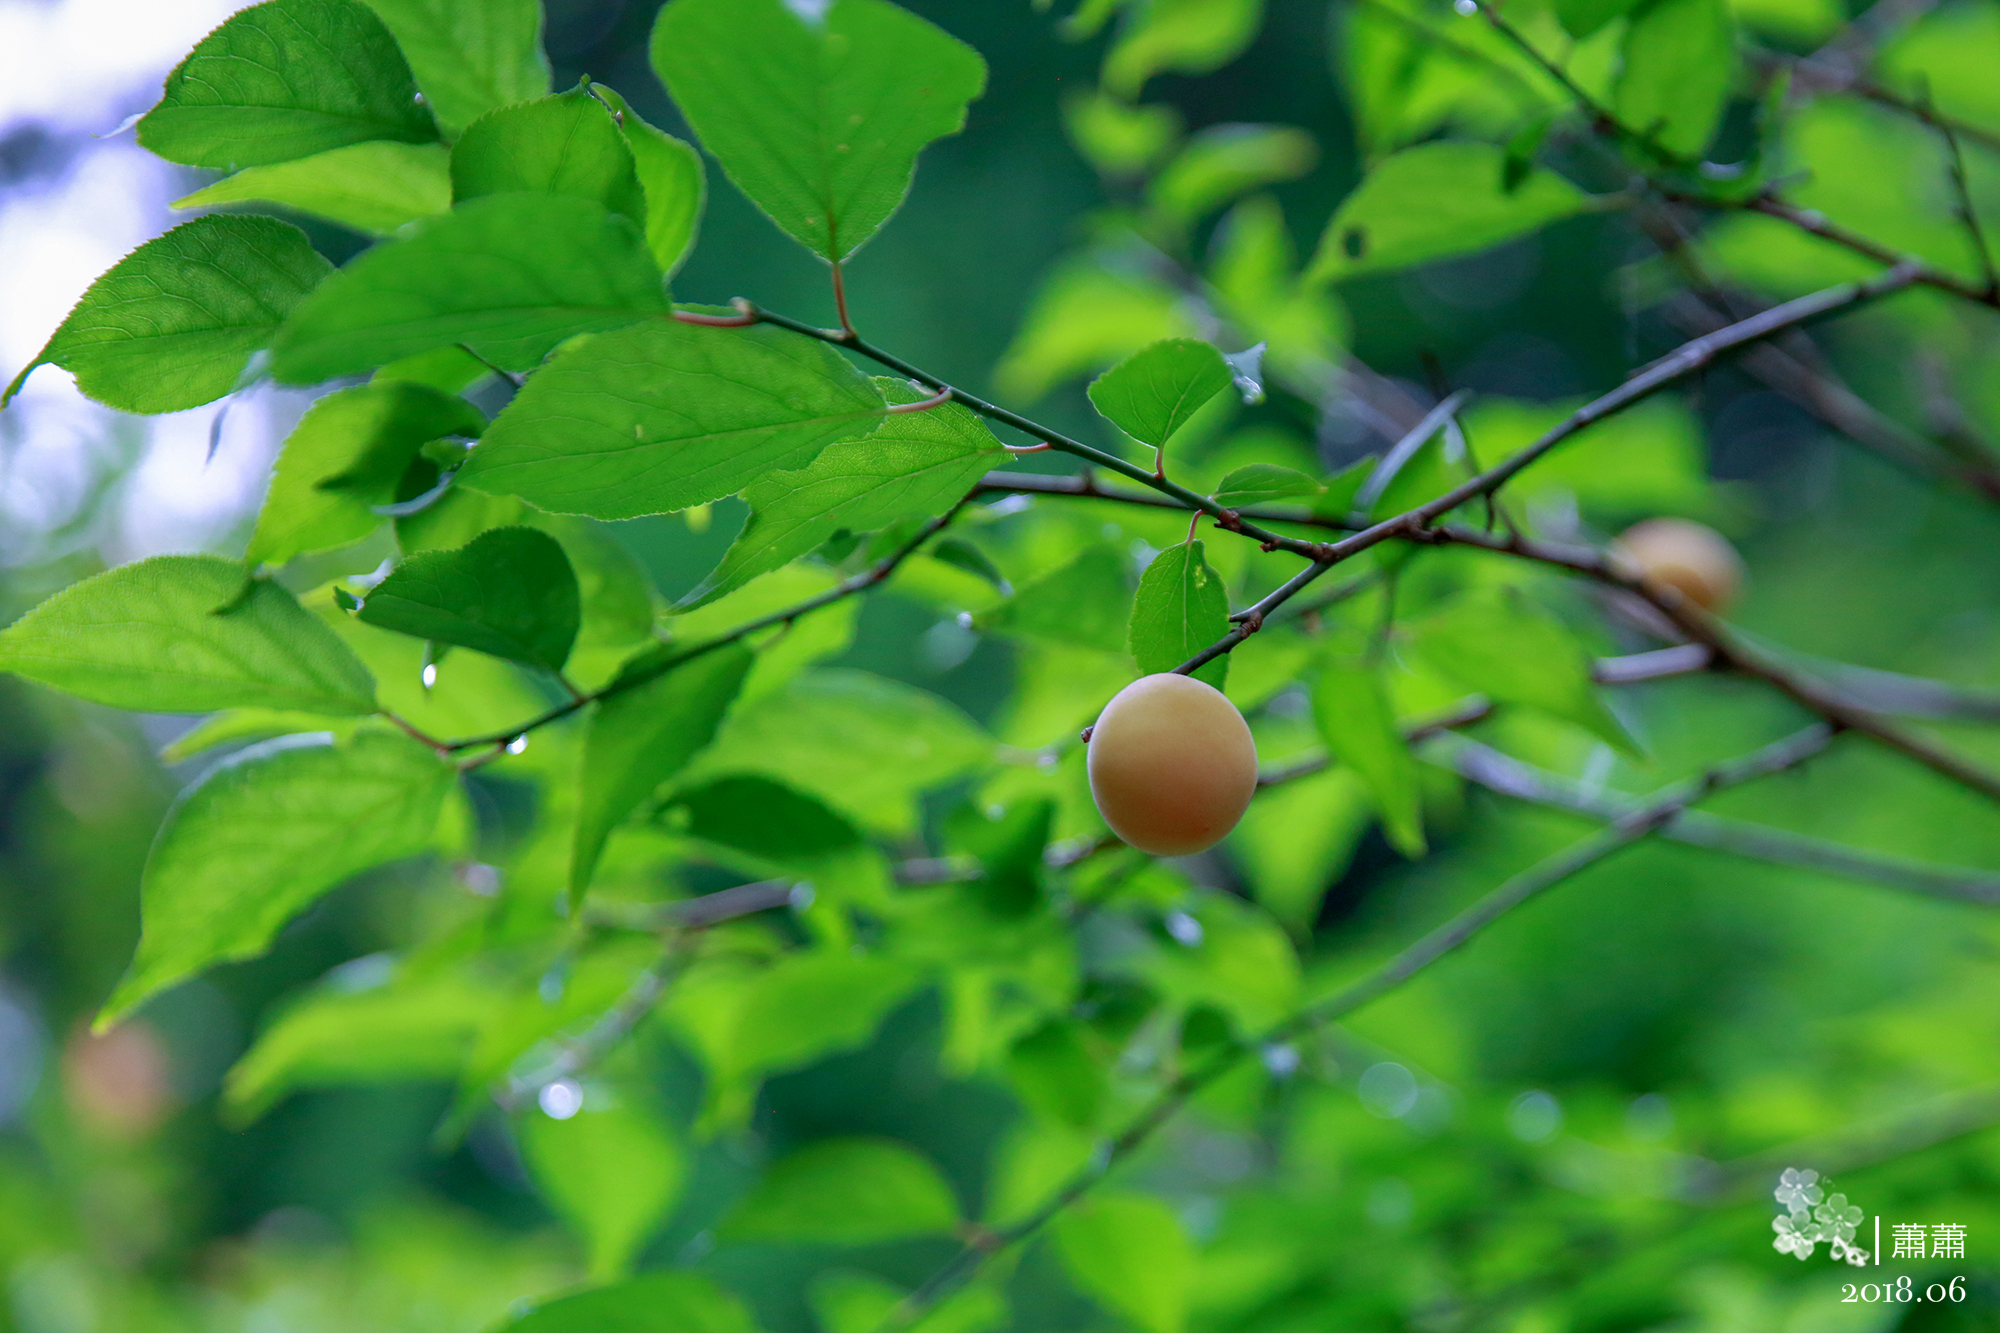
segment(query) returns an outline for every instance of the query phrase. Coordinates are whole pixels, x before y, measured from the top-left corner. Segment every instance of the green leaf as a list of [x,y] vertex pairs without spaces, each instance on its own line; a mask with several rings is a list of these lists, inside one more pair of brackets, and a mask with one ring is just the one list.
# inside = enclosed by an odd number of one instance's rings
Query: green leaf
[[553,537],[528,527],[502,527],[485,532],[461,549],[424,552],[405,559],[386,580],[369,592],[358,614],[364,623],[442,644],[451,644],[560,673],[575,642],[581,618],[579,585],[561,545]]
[[322,285],[287,320],[274,345],[273,374],[287,383],[312,383],[342,375],[359,374],[405,357],[461,342],[507,370],[528,370],[559,343],[580,333],[610,329],[665,313],[668,297],[635,225],[580,200],[553,196],[509,195],[474,200],[443,216],[418,222],[406,236],[370,249]]
[[641,119],[615,90],[596,84],[593,90],[618,110],[620,125],[645,195],[645,229],[647,244],[662,272],[671,277],[694,244],[706,199],[706,178],[700,155],[690,144],[658,129]]
[[1194,334],[1181,293],[1151,277],[1109,271],[1085,258],[1060,267],[1037,295],[994,375],[1002,394],[1028,401],[1039,399],[1057,384],[1074,376],[1111,365],[1160,338]]
[[345,145],[373,140],[424,143],[438,139],[438,129],[388,28],[357,0],[271,0],[238,12],[209,35],[168,75],[161,101],[138,123],[138,142],[161,157],[186,165],[230,170],[302,158]]
[[1421,793],[1416,762],[1401,731],[1380,669],[1362,659],[1336,658],[1329,661],[1318,677],[1313,693],[1313,715],[1331,757],[1360,775],[1369,791],[1390,841],[1404,856],[1415,859],[1426,851],[1421,816]]
[[1006,1070],[1009,1084],[1023,1103],[1039,1117],[1086,1131],[1098,1125],[1110,1092],[1108,1066],[1092,1054],[1078,1022],[1058,1017],[1017,1041],[1007,1055]]
[[1650,0],[1634,14],[1623,37],[1621,69],[1614,90],[1614,108],[1621,122],[1635,131],[1653,136],[1662,147],[1684,156],[1699,155],[1714,135],[1736,76],[1736,32],[1727,0]]
[[1076,1284],[1107,1309],[1131,1321],[1146,1333],[1181,1333],[1197,1268],[1196,1254],[1169,1206],[1155,1198],[1131,1194],[1101,1193],[1078,1204],[1056,1219],[1052,1229],[1057,1250]]
[[1335,768],[1260,792],[1229,839],[1232,856],[1252,888],[1255,901],[1295,935],[1306,936],[1312,930],[1328,888],[1338,881],[1375,814],[1358,774],[1349,769]]
[[1555,0],[1554,10],[1563,28],[1572,38],[1580,41],[1593,35],[1610,22],[1627,14],[1639,0]]
[[331,220],[365,233],[384,236],[413,220],[447,211],[451,201],[447,154],[440,145],[374,141],[337,148],[299,160],[248,168],[172,203],[175,209],[207,208],[236,203],[270,204]]
[[1433,142],[1397,153],[1377,165],[1342,203],[1328,225],[1305,279],[1312,282],[1327,282],[1477,252],[1529,233],[1551,222],[1592,208],[1592,200],[1566,180],[1547,171],[1533,171],[1511,191],[1504,189],[1505,154],[1503,149],[1483,143]]
[[896,834],[912,830],[914,796],[962,775],[992,758],[993,742],[959,709],[927,691],[859,671],[819,669],[805,674],[736,712],[717,743],[688,770],[689,782],[734,774],[761,774],[792,785],[867,826]]
[[826,344],[769,327],[717,329],[664,320],[594,338],[565,350],[531,379],[493,424],[459,476],[460,484],[491,493],[516,495],[543,509],[615,520],[674,511],[726,497],[775,469],[802,467],[834,440],[854,437],[882,418],[882,398],[870,381]]
[[652,1272],[623,1283],[552,1300],[504,1326],[506,1333],[757,1333],[757,1326],[741,1303],[704,1277],[684,1271]]
[[602,1282],[628,1274],[642,1247],[679,1194],[686,1169],[685,1153],[669,1127],[656,1117],[628,1104],[598,1109],[587,1108],[565,1120],[530,1111],[522,1127],[522,1147],[534,1181],[564,1220],[586,1240],[591,1279]]
[[364,731],[340,746],[315,735],[284,737],[240,752],[217,766],[181,796],[159,832],[141,879],[142,936],[130,968],[97,1020],[101,1029],[158,992],[218,962],[257,957],[291,916],[360,871],[423,852],[430,844],[456,771],[426,748],[400,735]]
[[1628,753],[1636,751],[1631,737],[1605,707],[1591,680],[1592,657],[1559,618],[1511,588],[1465,595],[1413,628],[1413,639],[1425,662],[1495,701],[1531,707],[1578,725]]
[[1108,545],[1094,544],[1070,561],[1020,589],[1012,598],[980,621],[982,627],[1060,644],[1077,644],[1121,654],[1128,649],[1131,591],[1126,557]]
[[[847,1270],[831,1270],[816,1277],[810,1286],[809,1302],[826,1333],[875,1333],[884,1326],[895,1327],[894,1313],[907,1293],[873,1275]],[[943,1298],[936,1306],[908,1326],[909,1333],[986,1333],[1009,1323],[1005,1298],[991,1285],[982,1283],[964,1287]]]
[[1156,74],[1168,71],[1201,75],[1219,69],[1240,54],[1256,35],[1263,16],[1263,0],[1150,0],[1136,10],[1105,57],[1102,80],[1109,90],[1128,99],[1135,98],[1146,81]]
[[1133,106],[1100,90],[1066,97],[1063,102],[1065,126],[1071,139],[1083,156],[1100,171],[1115,178],[1137,175],[1156,162],[1179,138],[1183,127],[1178,110],[1168,105]]
[[1297,955],[1284,932],[1267,912],[1230,894],[1203,891],[1189,905],[1189,914],[1201,930],[1192,941],[1156,937],[1153,949],[1130,956],[1129,969],[1179,1011],[1208,1007],[1224,1016],[1242,1039],[1251,1039],[1292,1014],[1299,999],[1300,973]]
[[450,151],[453,198],[459,202],[496,194],[521,192],[578,198],[643,225],[647,206],[625,138],[608,105],[581,87],[562,94],[500,108],[474,120]]
[[1195,339],[1177,338],[1154,343],[1098,377],[1089,387],[1089,399],[1101,414],[1138,442],[1160,449],[1202,407],[1234,382],[1228,364],[1212,345]]
[[652,61],[691,127],[731,180],[783,230],[823,258],[838,263],[866,242],[898,208],[910,185],[917,155],[927,143],[963,128],[967,104],[984,90],[985,66],[975,51],[925,21],[884,0],[837,0],[814,22],[779,0],[673,0],[661,12],[652,37]]
[[842,1245],[862,1245],[954,1232],[960,1218],[953,1193],[935,1166],[904,1144],[884,1139],[848,1138],[818,1141],[771,1164],[753,1190],[722,1223],[721,1234],[730,1239]]
[[1235,508],[1287,500],[1308,500],[1318,497],[1325,488],[1301,472],[1274,464],[1252,463],[1235,469],[1224,476],[1212,498],[1224,507]]
[[438,120],[453,136],[489,110],[542,96],[549,91],[549,66],[541,48],[542,7],[538,0],[367,0],[393,34]]
[[673,804],[687,814],[687,836],[727,846],[777,863],[804,864],[860,843],[860,835],[853,825],[819,802],[779,782],[756,776],[732,776],[676,793]]
[[[1010,458],[980,419],[955,402],[918,412],[890,415],[865,439],[831,444],[803,470],[773,472],[744,489],[753,514],[720,565],[686,601],[691,606],[704,604],[817,548],[837,532],[864,533],[880,530],[903,519],[930,517],[950,509],[988,469]],[[913,403],[924,397],[901,381],[878,377],[876,384],[890,403]]]
[[237,388],[251,354],[265,346],[290,311],[331,271],[298,228],[268,217],[208,216],[190,221],[139,247],[93,283],[37,356],[0,395],[2,407],[36,366],[53,363],[71,372],[85,395],[123,411],[154,413],[178,411],[211,401]]
[[285,1011],[229,1071],[223,1096],[234,1123],[253,1121],[293,1089],[448,1078],[456,1074],[495,1004],[493,992],[453,972],[356,989],[338,973]]
[[249,580],[242,565],[210,556],[161,556],[112,569],[72,585],[39,604],[0,634],[0,668],[91,701],[136,711],[193,713],[248,705],[340,716],[374,712],[374,680],[351,651],[287,592],[270,582]]
[[448,435],[476,436],[486,425],[482,414],[465,400],[416,383],[389,380],[336,391],[315,401],[285,441],[246,553],[247,562],[281,564],[301,554],[337,548],[367,536],[387,521],[375,508],[401,498],[396,492],[425,443]]
[[1309,173],[1317,160],[1317,144],[1305,131],[1282,125],[1223,124],[1200,131],[1154,179],[1147,195],[1150,208],[1183,229],[1242,195],[1266,185],[1292,180]]
[[[569,889],[573,900],[581,901],[609,833],[710,742],[754,661],[750,649],[733,642],[596,703],[590,714],[584,749],[580,806],[570,864]],[[644,670],[655,649],[635,660],[634,669]]]
[[[1205,563],[1204,544],[1197,540],[1170,547],[1156,556],[1141,576],[1129,624],[1129,646],[1141,674],[1167,672],[1223,638],[1229,632],[1228,601],[1219,575]],[[1219,689],[1223,686],[1229,659],[1226,653],[1195,671],[1193,676]]]

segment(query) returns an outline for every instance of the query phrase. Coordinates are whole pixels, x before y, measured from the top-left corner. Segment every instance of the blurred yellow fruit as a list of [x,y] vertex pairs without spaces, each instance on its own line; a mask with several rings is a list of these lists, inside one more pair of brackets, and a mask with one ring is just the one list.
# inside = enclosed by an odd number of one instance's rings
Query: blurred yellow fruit
[[1663,517],[1645,520],[1630,528],[1618,538],[1613,549],[1643,580],[1657,588],[1672,587],[1703,610],[1723,614],[1739,592],[1743,576],[1743,563],[1731,544],[1711,528],[1689,520]]

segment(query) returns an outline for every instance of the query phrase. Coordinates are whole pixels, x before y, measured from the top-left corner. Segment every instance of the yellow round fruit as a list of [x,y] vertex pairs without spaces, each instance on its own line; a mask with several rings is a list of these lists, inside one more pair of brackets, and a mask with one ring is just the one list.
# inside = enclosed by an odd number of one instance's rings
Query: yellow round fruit
[[1116,834],[1133,847],[1160,857],[1191,855],[1215,845],[1235,826],[1256,790],[1257,764],[1253,738],[1240,712],[1220,691],[1188,676],[1160,672],[1134,681],[1110,700],[1091,731],[1087,751],[1088,776],[1097,809]]
[[1656,587],[1672,587],[1702,609],[1720,614],[1732,603],[1742,584],[1743,563],[1731,544],[1711,528],[1689,520],[1663,517],[1646,520],[1634,525],[1618,538],[1614,548],[1644,581]]

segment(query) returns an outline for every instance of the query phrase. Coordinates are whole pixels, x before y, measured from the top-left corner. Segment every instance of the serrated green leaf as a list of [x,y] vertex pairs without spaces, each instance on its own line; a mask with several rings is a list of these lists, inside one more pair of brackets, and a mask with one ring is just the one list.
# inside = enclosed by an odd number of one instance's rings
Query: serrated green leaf
[[361,871],[420,853],[430,845],[456,771],[426,748],[400,735],[364,731],[342,745],[314,736],[283,737],[232,755],[182,795],[159,832],[141,879],[142,933],[136,957],[97,1021],[108,1025],[163,989],[217,963],[260,955],[285,922],[320,896]]
[[126,565],[75,583],[38,605],[0,634],[0,668],[91,701],[136,711],[197,713],[248,705],[339,716],[374,712],[374,682],[357,657],[287,592],[268,581],[250,581],[242,565],[210,556],[161,556]]
[[286,383],[308,383],[367,371],[405,357],[460,343],[507,370],[531,369],[556,345],[580,333],[611,329],[666,312],[667,295],[635,224],[575,198],[515,194],[474,200],[443,216],[418,222],[407,235],[369,250],[327,281],[293,312],[273,343],[273,374]]
[[390,576],[368,594],[358,615],[364,623],[441,644],[452,644],[559,673],[575,642],[581,617],[579,585],[561,545],[553,537],[529,527],[502,527],[483,533],[461,549],[424,552],[404,560]]
[[421,143],[437,140],[438,129],[387,26],[358,0],[270,0],[239,12],[207,36],[167,78],[161,101],[138,123],[138,142],[163,158],[186,165],[230,170],[298,159],[345,145],[374,140]]
[[440,145],[374,141],[344,146],[298,160],[248,168],[172,203],[175,209],[209,208],[234,203],[270,204],[325,218],[365,233],[383,236],[414,220],[446,211],[451,203],[447,153]]
[[495,109],[472,122],[451,149],[450,171],[454,201],[461,202],[490,195],[519,192],[578,198],[643,225],[647,208],[631,152],[609,105],[581,87],[564,93]]
[[593,89],[618,110],[620,126],[645,195],[645,229],[647,244],[663,273],[672,276],[694,245],[706,199],[706,176],[700,155],[690,144],[660,130],[640,118],[619,94],[601,84]]
[[823,343],[767,327],[718,330],[662,320],[594,338],[564,351],[532,379],[497,418],[460,474],[459,483],[489,493],[516,495],[543,509],[613,520],[674,511],[726,497],[774,469],[802,467],[834,440],[854,437],[882,418],[882,398],[869,380]]
[[623,1283],[550,1300],[503,1327],[506,1333],[757,1333],[757,1326],[741,1303],[703,1276],[684,1272],[652,1272]]
[[[716,571],[686,599],[690,607],[704,604],[815,549],[837,532],[871,533],[904,519],[927,518],[950,509],[988,469],[1005,462],[1009,456],[979,418],[954,402],[920,412],[889,415],[866,439],[831,444],[803,470],[773,472],[744,489],[753,514]],[[879,377],[875,382],[889,403],[911,403],[925,397],[901,381]]]
[[1421,813],[1421,793],[1416,763],[1402,734],[1380,668],[1361,659],[1336,658],[1329,661],[1317,678],[1313,692],[1313,715],[1331,758],[1358,773],[1367,787],[1389,840],[1402,854],[1413,859],[1425,853]]
[[1557,616],[1511,589],[1466,594],[1412,628],[1413,641],[1427,664],[1496,701],[1537,709],[1580,726],[1628,753],[1636,751],[1631,737],[1607,709],[1591,681],[1592,657]]
[[673,0],[661,12],[652,37],[652,61],[693,130],[733,182],[782,229],[823,258],[838,263],[869,239],[899,206],[909,187],[917,155],[927,143],[963,128],[967,104],[985,88],[985,65],[976,52],[927,22],[884,0],[835,0],[815,21],[778,0]]
[[1627,127],[1653,137],[1664,149],[1686,156],[1698,155],[1712,139],[1734,83],[1737,57],[1735,24],[1727,0],[1649,0],[1632,15],[1623,38],[1621,68],[1614,90],[1614,109]]
[[[1132,608],[1128,638],[1130,650],[1142,675],[1169,671],[1221,639],[1229,632],[1228,601],[1219,576],[1206,562],[1204,544],[1196,539],[1161,551],[1142,574]],[[1221,690],[1230,660],[1226,653],[1193,672],[1195,677]]]
[[1089,399],[1101,414],[1138,442],[1160,448],[1208,402],[1231,385],[1234,377],[1219,351],[1204,341],[1181,338],[1156,342],[1099,376],[1089,387]]
[[563,1219],[586,1240],[591,1279],[602,1282],[627,1274],[650,1232],[660,1223],[678,1195],[686,1169],[685,1152],[668,1124],[637,1106],[626,1104],[585,1110],[561,1121],[532,1110],[521,1130],[524,1155],[534,1181]]
[[1542,170],[1532,171],[1510,191],[1504,189],[1505,152],[1497,146],[1466,142],[1435,142],[1404,150],[1379,163],[1341,204],[1326,228],[1305,280],[1318,283],[1396,269],[1480,251],[1527,234],[1561,218],[1592,208],[1591,199],[1563,178]]
[[1152,0],[1136,10],[1104,58],[1103,79],[1106,88],[1129,99],[1135,98],[1146,81],[1159,72],[1202,74],[1218,69],[1241,53],[1255,36],[1263,18],[1263,0]]
[[123,411],[154,413],[178,411],[212,401],[236,389],[251,355],[268,344],[285,317],[332,271],[297,228],[268,217],[207,216],[190,221],[139,247],[93,283],[37,356],[0,395],[1,408],[37,365],[55,364],[71,372],[85,395]]
[[728,1238],[853,1246],[953,1232],[960,1220],[955,1196],[935,1166],[906,1145],[886,1139],[846,1138],[818,1141],[773,1163],[750,1193],[722,1223],[721,1233]]
[[537,0],[367,0],[373,10],[390,29],[439,121],[454,136],[489,110],[545,95],[549,90],[549,67],[541,46],[542,6]]
[[754,661],[754,654],[740,643],[733,643],[707,653],[595,704],[591,711],[584,748],[580,805],[570,863],[569,892],[576,902],[583,898],[609,833],[710,742]]
[[1273,464],[1255,463],[1234,469],[1224,476],[1212,498],[1219,504],[1231,508],[1291,500],[1310,500],[1319,496],[1325,488],[1304,474],[1292,469]]
[[1133,1194],[1101,1193],[1076,1205],[1055,1221],[1052,1232],[1058,1254],[1080,1287],[1107,1309],[1130,1320],[1146,1333],[1181,1333],[1196,1272],[1196,1255],[1172,1210],[1161,1200]]
[[336,977],[287,1008],[228,1072],[223,1097],[232,1119],[239,1124],[255,1119],[294,1089],[453,1077],[457,1072],[496,1001],[492,990],[454,971],[355,990]]
[[285,441],[246,553],[247,562],[281,564],[300,554],[333,549],[364,538],[387,520],[375,509],[399,498],[397,490],[425,442],[451,435],[476,436],[485,426],[484,416],[466,400],[411,382],[385,381],[339,390],[316,401]]

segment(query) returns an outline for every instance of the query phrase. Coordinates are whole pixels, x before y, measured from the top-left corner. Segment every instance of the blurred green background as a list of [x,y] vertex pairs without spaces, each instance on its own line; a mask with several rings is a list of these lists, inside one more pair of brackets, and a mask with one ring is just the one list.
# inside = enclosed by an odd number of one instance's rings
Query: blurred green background
[[[2000,1328],[2000,1138],[1984,1122],[1909,1154],[1859,1150],[1837,1184],[1873,1217],[1967,1225],[1967,1259],[1906,1266],[1923,1283],[1966,1273],[1972,1295],[1962,1306],[1842,1304],[1848,1270],[1773,1254],[1767,1180],[1693,1204],[1664,1185],[1694,1158],[1728,1162],[2000,1080],[2000,937],[1991,912],[1681,847],[1646,845],[1576,879],[1353,1023],[1343,1042],[1262,1093],[1227,1087],[1146,1156],[1134,1181],[1168,1198],[1200,1245],[1192,1298],[1194,1328],[1754,1331]],[[431,1144],[451,1091],[443,1082],[297,1091],[247,1127],[218,1114],[221,1077],[287,998],[335,968],[403,947],[422,924],[397,873],[348,885],[291,925],[270,955],[183,985],[109,1039],[81,1035],[136,941],[138,869],[167,802],[195,768],[154,758],[177,725],[77,704],[0,679],[0,1185],[0,1327],[38,1333],[126,1330],[475,1330],[584,1275],[583,1255],[530,1183],[506,1120],[495,1111],[447,1151]],[[1672,419],[1713,478],[1683,506],[1735,537],[1750,563],[1742,626],[1805,653],[1977,686],[2000,686],[2000,512],[1862,454],[1743,371],[1723,366],[1694,383]],[[1062,106],[1094,88],[1107,37],[1073,41],[1025,0],[919,0],[909,5],[981,50],[992,79],[965,132],[927,151],[909,204],[850,267],[854,319],[880,344],[983,393],[1041,387],[1029,369],[995,379],[1052,270],[1122,246],[1138,187],[1098,173],[1067,131]],[[1483,255],[1342,285],[1336,315],[1353,357],[1424,403],[1444,386],[1539,404],[1600,392],[1680,337],[1651,307],[1647,242],[1623,213],[1575,219]],[[829,1134],[884,1133],[918,1145],[967,1198],[980,1198],[1019,1101],[1003,1083],[939,1072],[939,1003],[928,995],[896,1011],[867,1048],[770,1081],[748,1131],[701,1146],[677,1210],[646,1242],[643,1264],[693,1264],[748,1300],[771,1331],[813,1328],[801,1286],[824,1257],[777,1245],[716,1244],[712,1226],[767,1156]],[[1338,976],[1587,826],[1479,794],[1436,793],[1431,856],[1404,861],[1337,785],[1305,783],[1254,814],[1243,836],[1190,872],[1212,886],[1290,902],[1312,974]],[[1144,93],[1193,131],[1238,121],[1296,126],[1317,145],[1313,163],[1269,190],[1302,254],[1362,171],[1338,5],[1274,0],[1248,49],[1211,73],[1158,75]],[[2000,869],[2000,823],[1989,806],[1906,762],[1857,746],[1716,803],[1718,811],[1922,860]],[[1591,782],[1646,789],[1799,724],[1790,709],[1750,685],[1697,677],[1619,695],[1617,706],[1650,755],[1632,762],[1553,727],[1507,724],[1484,738]],[[1941,362],[1979,432],[2000,433],[1994,325],[1912,295],[1815,335],[1835,364],[1893,414],[1921,415],[1924,364]],[[846,664],[936,690],[1015,745],[1041,745],[1015,690],[1027,649],[1001,635],[960,642],[934,603],[889,592],[866,602]],[[713,173],[701,243],[674,285],[682,301],[750,296],[772,309],[831,322],[824,272]],[[551,0],[546,43],[560,88],[586,75],[619,88],[650,121],[685,134],[644,56],[654,4]],[[1257,438],[1334,467],[1384,443],[1365,420],[1286,388],[1210,431],[1210,459]],[[641,519],[616,533],[671,598],[700,581],[743,519],[731,502],[701,520]],[[0,592],[6,618],[102,562],[86,510],[59,531],[15,533]],[[1114,1326],[1036,1250],[1011,1284],[1017,1329]],[[1029,403],[1055,426],[1101,439],[1080,390],[1089,350]],[[696,1074],[654,1033],[644,1055],[662,1103],[692,1118]],[[1788,257],[1749,238],[1725,253],[1746,284],[1785,296]],[[868,1252],[864,1267],[910,1284],[950,1249],[917,1241]],[[1767,5],[1771,46],[1811,49],[1828,15]],[[1211,215],[1162,248],[1200,267],[1219,234]],[[2000,764],[1993,733],[1959,728],[1950,742]],[[316,222],[313,239],[338,260],[363,242]],[[1600,532],[1659,506],[1586,510]],[[1261,725],[1270,752],[1287,744],[1283,708]],[[1971,42],[1967,58],[2000,69],[2000,50]],[[127,478],[112,465],[93,484],[112,496]]]

